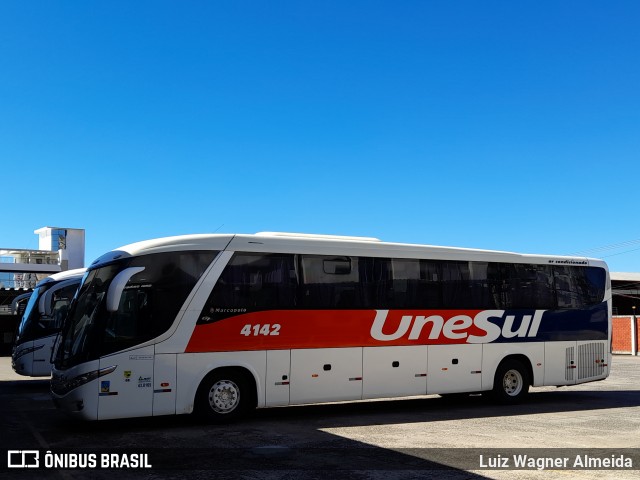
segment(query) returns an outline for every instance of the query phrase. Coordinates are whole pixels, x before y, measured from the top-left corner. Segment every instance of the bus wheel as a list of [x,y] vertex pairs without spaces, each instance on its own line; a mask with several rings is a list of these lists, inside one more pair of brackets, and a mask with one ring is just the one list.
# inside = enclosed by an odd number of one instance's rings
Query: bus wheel
[[222,423],[235,420],[247,412],[251,404],[248,383],[243,376],[232,371],[211,372],[204,380],[199,387],[196,398],[195,411],[198,416],[206,420],[216,423]]
[[492,393],[495,400],[503,404],[513,404],[521,402],[527,395],[529,387],[529,383],[528,372],[525,366],[520,361],[512,359],[504,361],[500,364],[496,372],[494,380],[494,385]]

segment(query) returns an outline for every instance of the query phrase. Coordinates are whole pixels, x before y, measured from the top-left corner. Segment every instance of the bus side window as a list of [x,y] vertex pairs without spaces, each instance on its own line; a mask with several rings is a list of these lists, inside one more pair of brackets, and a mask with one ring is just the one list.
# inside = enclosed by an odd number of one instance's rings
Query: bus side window
[[558,304],[558,308],[579,308],[582,302],[581,301],[577,286],[575,283],[576,278],[571,274],[572,267],[558,266],[554,266],[554,277]]
[[475,307],[469,304],[469,294],[468,290],[470,274],[469,269],[469,262],[455,261],[446,261],[442,263],[442,277],[443,303],[443,308],[452,309]]
[[605,292],[606,274],[605,270],[603,268],[593,267],[586,267],[584,270],[584,284],[585,300],[591,305],[598,304],[603,301]]
[[393,292],[393,281],[391,265],[391,259],[387,258],[376,258],[374,261],[373,275],[374,283],[375,308],[389,309],[395,307]]
[[415,307],[418,300],[421,280],[420,277],[420,261],[412,259],[391,259],[391,267],[393,291],[393,298],[394,308],[408,308]]
[[289,255],[269,255],[266,258],[253,274],[256,279],[256,285],[254,288],[253,298],[255,307],[261,309],[272,309],[291,308],[294,304],[294,298],[296,287],[295,277],[292,277],[291,272],[293,269],[293,258]]
[[438,309],[442,308],[443,297],[441,280],[442,278],[442,263],[434,260],[421,260],[421,278],[423,281],[423,288],[420,293],[422,298],[424,299],[429,308]]
[[559,308],[581,308],[602,302],[604,295],[606,274],[603,268],[591,267],[554,266],[554,274]]
[[546,265],[522,264],[500,264],[501,288],[501,306],[506,309],[515,308],[552,309],[556,307],[556,302],[554,289],[553,274],[552,268]]
[[295,304],[295,294],[297,286],[297,279],[293,255],[285,254],[269,254],[237,252],[226,266],[212,291],[200,317],[216,320],[228,316],[217,314],[217,310],[224,309],[244,309],[251,311],[292,308]]
[[362,262],[370,264],[366,259],[355,257],[311,255],[300,255],[301,286],[298,299],[301,306],[309,308],[329,309],[334,308],[350,309],[366,307],[369,302],[368,296],[364,291],[372,285],[363,278],[364,282],[360,283],[360,266]]
[[439,308],[441,295],[439,285],[437,281],[438,274],[433,271],[434,264],[425,260],[411,259],[382,259],[375,259],[375,274],[378,279],[376,290],[377,300],[376,304],[377,308],[392,308],[396,309],[409,308]]

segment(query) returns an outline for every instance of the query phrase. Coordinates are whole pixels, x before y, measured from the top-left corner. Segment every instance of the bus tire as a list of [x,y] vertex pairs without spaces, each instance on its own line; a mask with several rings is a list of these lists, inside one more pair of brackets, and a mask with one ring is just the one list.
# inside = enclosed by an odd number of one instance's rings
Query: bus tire
[[498,367],[495,374],[492,395],[495,400],[502,404],[516,404],[522,402],[527,395],[530,383],[528,371],[524,364],[520,361],[515,359],[506,359]]
[[233,369],[223,369],[212,372],[204,378],[199,387],[196,395],[194,409],[197,416],[210,423],[227,423],[238,419],[247,414],[250,409],[256,405],[252,400],[255,396],[250,387],[251,383],[243,373]]

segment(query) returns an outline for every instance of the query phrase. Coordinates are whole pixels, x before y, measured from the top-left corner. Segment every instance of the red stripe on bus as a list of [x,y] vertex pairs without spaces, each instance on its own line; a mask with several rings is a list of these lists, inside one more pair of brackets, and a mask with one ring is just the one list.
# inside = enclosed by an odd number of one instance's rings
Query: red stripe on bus
[[[473,324],[463,329],[465,335],[454,339],[441,335],[434,339],[428,339],[432,325],[426,324],[418,339],[408,339],[408,333],[396,339],[381,341],[372,337],[371,331],[376,315],[376,310],[276,310],[243,314],[207,324],[196,325],[185,352],[242,351],[289,349],[324,348],[442,344],[465,344],[467,335],[484,335],[485,331]],[[386,318],[382,332],[386,335],[390,335],[399,330],[403,316],[414,317],[418,315],[441,315],[445,320],[457,315],[466,315],[472,318],[480,311],[443,311],[391,310]]]

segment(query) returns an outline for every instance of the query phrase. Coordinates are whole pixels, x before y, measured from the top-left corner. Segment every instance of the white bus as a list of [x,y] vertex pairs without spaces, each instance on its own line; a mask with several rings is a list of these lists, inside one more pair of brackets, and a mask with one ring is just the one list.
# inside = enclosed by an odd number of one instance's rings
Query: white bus
[[12,366],[15,372],[21,375],[35,377],[51,375],[51,357],[55,339],[60,330],[72,299],[77,290],[86,269],[75,269],[51,275],[37,283],[33,292],[17,299],[23,301],[28,298],[21,320],[18,326],[12,354]]
[[520,402],[531,386],[567,385],[605,379],[610,372],[611,292],[607,266],[599,260],[390,243],[364,238],[262,233],[254,235],[199,235],[164,238],[131,244],[102,256],[88,269],[57,345],[51,386],[55,405],[83,419],[98,420],[125,417],[196,413],[213,422],[231,420],[257,407],[466,392],[487,392],[503,403]]

